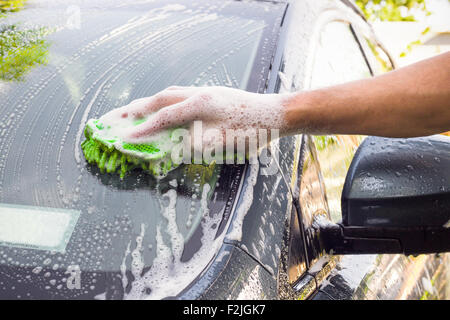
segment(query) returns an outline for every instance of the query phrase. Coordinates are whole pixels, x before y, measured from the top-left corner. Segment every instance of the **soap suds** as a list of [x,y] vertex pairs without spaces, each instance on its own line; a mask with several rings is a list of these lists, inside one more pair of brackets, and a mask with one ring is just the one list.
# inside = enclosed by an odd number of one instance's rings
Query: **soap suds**
[[124,291],[125,291],[128,284],[128,279],[126,275],[126,260],[131,251],[130,250],[131,241],[129,242],[128,243],[127,248],[124,255],[120,268],[122,280],[122,284]]
[[156,243],[156,256],[150,269],[140,277],[136,278],[132,283],[130,292],[126,295],[125,299],[160,299],[175,296],[192,282],[204,269],[212,259],[221,246],[223,241],[223,236],[215,239],[217,228],[221,220],[221,215],[216,215],[210,218],[207,206],[207,199],[210,188],[209,184],[205,184],[202,191],[201,206],[202,214],[203,218],[200,225],[202,229],[201,247],[188,262],[181,262],[181,257],[184,240],[178,230],[176,223],[176,199],[177,195],[175,190],[170,190],[162,196],[169,199],[169,204],[165,209],[163,216],[167,219],[168,224],[167,231],[171,240],[171,246],[167,245],[163,240],[161,224],[157,226]]
[[223,258],[229,255],[229,252],[227,251],[223,251],[223,252],[219,254],[217,258],[214,260],[217,262],[222,262]]
[[178,228],[176,221],[176,199],[177,197],[176,190],[172,189],[162,196],[169,199],[169,206],[164,210],[163,215],[166,219],[168,223],[166,230],[170,237],[172,248],[172,253],[175,260],[180,260],[184,247],[184,239]]
[[246,186],[241,198],[242,202],[236,209],[236,211],[231,231],[226,235],[226,239],[240,241],[242,237],[242,229],[243,221],[251,206],[253,202],[253,189],[256,184],[259,171],[259,162],[257,161],[253,164],[249,164],[249,170],[250,170]]

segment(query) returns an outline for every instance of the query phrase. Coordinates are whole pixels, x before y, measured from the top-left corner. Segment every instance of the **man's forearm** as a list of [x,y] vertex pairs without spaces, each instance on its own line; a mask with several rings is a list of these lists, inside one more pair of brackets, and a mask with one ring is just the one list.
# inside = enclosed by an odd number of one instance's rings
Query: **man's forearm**
[[304,132],[319,134],[335,133],[340,134],[362,134],[393,137],[405,137],[429,135],[450,130],[450,52],[371,79],[366,79],[332,87],[292,94],[288,99],[285,116],[288,127],[288,133],[293,133],[299,129]]

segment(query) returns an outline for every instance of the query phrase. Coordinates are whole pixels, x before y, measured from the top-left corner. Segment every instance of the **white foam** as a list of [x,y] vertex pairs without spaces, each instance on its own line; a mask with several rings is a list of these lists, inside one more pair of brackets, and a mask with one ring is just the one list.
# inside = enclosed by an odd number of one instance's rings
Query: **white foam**
[[176,192],[170,190],[163,196],[169,199],[169,204],[166,208],[164,215],[168,221],[168,231],[172,244],[171,248],[164,242],[161,230],[163,225],[158,225],[156,239],[157,245],[156,252],[156,256],[150,269],[144,274],[133,281],[130,293],[126,295],[126,299],[159,299],[176,295],[193,281],[197,275],[201,273],[211,260],[222,245],[223,236],[215,239],[218,224],[221,219],[221,215],[216,215],[210,218],[207,206],[207,197],[210,190],[210,186],[205,184],[202,191],[201,208],[203,218],[200,225],[203,234],[200,248],[189,261],[181,262],[181,251],[173,250],[175,245],[180,244],[181,240],[178,230],[175,225]]
[[131,251],[130,250],[131,241],[130,241],[127,246],[120,268],[122,279],[122,284],[124,291],[125,291],[128,284],[128,279],[126,275],[126,259],[128,255],[129,255]]
[[139,278],[141,276],[144,266],[144,262],[141,253],[143,249],[142,246],[143,239],[145,234],[145,225],[141,223],[141,231],[140,235],[136,238],[136,247],[131,253],[132,260],[131,267],[131,271],[133,275],[135,278]]
[[176,221],[176,199],[177,197],[176,190],[172,189],[162,196],[169,198],[169,205],[163,213],[163,215],[167,220],[168,224],[166,230],[170,237],[172,248],[172,253],[175,260],[180,260],[184,247],[184,239],[178,228]]
[[246,187],[242,195],[242,201],[240,205],[236,208],[236,212],[234,217],[231,231],[225,236],[229,240],[233,240],[240,241],[242,237],[242,229],[243,221],[250,208],[253,201],[253,192],[255,184],[256,184],[259,171],[259,162],[255,161],[257,162],[249,165],[249,174]]
[[227,251],[223,251],[223,252],[219,254],[215,261],[217,262],[221,262],[223,259],[225,257],[229,255],[229,252]]
[[178,184],[177,185],[177,180],[175,179],[171,179],[173,180],[169,181],[169,185],[175,188],[176,188]]

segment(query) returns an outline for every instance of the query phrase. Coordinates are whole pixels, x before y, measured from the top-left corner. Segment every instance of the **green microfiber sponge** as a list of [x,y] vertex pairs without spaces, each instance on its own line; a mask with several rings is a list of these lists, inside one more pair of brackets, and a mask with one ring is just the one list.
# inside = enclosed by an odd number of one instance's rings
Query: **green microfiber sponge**
[[[171,170],[179,166],[172,162],[169,150],[167,146],[170,142],[171,134],[173,130],[167,130],[160,134],[157,140],[150,143],[134,144],[123,142],[120,138],[111,133],[110,125],[105,124],[100,120],[92,119],[88,121],[84,132],[86,139],[81,145],[85,157],[89,163],[98,165],[102,173],[106,172],[111,173],[119,171],[121,179],[128,172],[136,168],[140,168],[156,176],[164,176]],[[144,120],[137,120],[132,123],[133,126],[139,125]]]
[[[90,119],[87,124],[84,132],[87,139],[80,144],[86,159],[89,163],[97,165],[103,174],[106,170],[107,173],[119,172],[122,179],[127,173],[136,168],[140,168],[149,173],[157,177],[162,177],[166,176],[168,172],[180,166],[172,161],[171,154],[172,149],[176,143],[172,139],[172,134],[175,129],[165,130],[148,139],[145,143],[131,143],[123,141],[122,137],[127,135],[133,128],[148,120],[144,118],[133,120],[128,118],[119,118],[106,115],[98,119]],[[235,154],[230,156],[234,161],[239,160],[244,160],[242,156]],[[215,161],[202,164],[209,166],[209,170],[214,167]],[[226,155],[223,154],[219,156],[226,161]],[[197,166],[203,165],[196,165],[191,168],[198,171]]]

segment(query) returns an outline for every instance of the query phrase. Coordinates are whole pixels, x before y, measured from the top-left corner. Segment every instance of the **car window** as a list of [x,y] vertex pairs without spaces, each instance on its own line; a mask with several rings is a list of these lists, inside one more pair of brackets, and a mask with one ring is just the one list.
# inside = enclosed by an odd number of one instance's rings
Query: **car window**
[[212,258],[221,243],[217,233],[223,212],[230,210],[241,172],[240,166],[182,166],[160,181],[136,170],[122,181],[118,175],[101,174],[97,168],[86,164],[80,148],[86,120],[97,117],[134,99],[151,95],[170,85],[221,85],[259,91],[264,87],[274,46],[272,40],[277,33],[285,6],[267,2],[211,1],[204,2],[178,1],[138,1],[134,4],[127,4],[122,1],[96,1],[59,1],[36,1],[24,10],[8,14],[0,23],[9,28],[1,34],[21,55],[16,64],[1,62],[0,101],[0,221],[7,221],[14,232],[0,228],[0,297],[47,298],[113,298],[150,296],[156,298],[175,295],[199,274]]
[[384,50],[374,41],[366,37],[358,37],[369,63],[373,71],[374,75],[377,75],[393,70],[393,67],[389,58]]
[[[315,57],[311,81],[311,88],[318,88],[369,77],[371,76],[370,70],[348,23],[335,21],[326,25],[321,34],[319,43]],[[347,171],[353,157],[354,153],[362,140],[362,136],[352,135],[329,135],[325,136],[313,136],[322,175],[325,187],[331,219],[337,223],[341,218],[341,194]]]
[[317,88],[334,85],[371,76],[370,71],[359,48],[358,43],[356,42],[349,24],[343,22],[335,21],[327,24],[322,31],[320,35],[318,46],[315,53],[311,82],[311,88]]

